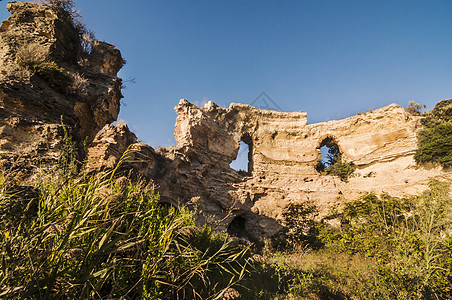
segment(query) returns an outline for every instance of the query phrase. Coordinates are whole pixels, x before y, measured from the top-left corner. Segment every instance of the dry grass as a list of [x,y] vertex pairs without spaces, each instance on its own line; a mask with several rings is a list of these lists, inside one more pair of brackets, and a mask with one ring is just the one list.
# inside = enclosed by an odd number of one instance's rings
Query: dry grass
[[46,55],[44,51],[43,50],[42,45],[36,44],[26,44],[19,48],[17,52],[16,57],[19,62],[22,61],[22,62],[29,61],[40,62],[44,62],[46,59]]
[[86,96],[87,94],[87,90],[89,83],[87,79],[81,74],[80,74],[76,72],[71,74],[72,80],[72,84],[70,88],[70,91],[74,93],[82,96]]

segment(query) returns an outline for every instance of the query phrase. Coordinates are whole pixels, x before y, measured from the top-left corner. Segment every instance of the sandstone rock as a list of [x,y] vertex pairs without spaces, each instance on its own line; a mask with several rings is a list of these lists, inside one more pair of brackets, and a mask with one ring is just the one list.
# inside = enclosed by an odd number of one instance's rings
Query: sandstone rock
[[101,132],[96,136],[93,142],[92,142],[88,151],[87,169],[98,171],[105,169],[111,169],[115,168],[124,153],[131,144],[135,143],[137,139],[135,135],[129,130],[127,124],[121,123],[116,126],[110,125],[112,124],[105,125]]
[[6,4],[11,16],[3,22],[0,28],[0,154],[4,164],[16,164],[31,165],[36,158],[42,163],[50,163],[58,158],[60,145],[65,133],[63,122],[81,150],[85,141],[90,143],[98,131],[106,124],[116,120],[119,110],[121,94],[121,79],[115,76],[124,62],[119,51],[107,43],[94,41],[91,53],[86,52],[81,45],[81,39],[70,15],[62,10],[57,10],[45,5],[14,1]]
[[[103,126],[116,120],[119,110],[121,94],[121,81],[116,75],[123,63],[120,52],[110,44],[94,41],[90,52],[82,47],[80,37],[69,14],[44,5],[21,2],[10,2],[7,6],[12,15],[0,26],[0,164],[19,168],[26,173],[38,161],[41,166],[50,166],[58,160],[62,143],[69,133],[81,149],[84,141],[93,145],[89,148],[87,170],[92,171],[114,169],[122,159],[119,171],[156,182],[162,202],[196,207],[199,223],[210,223],[218,230],[227,230],[238,239],[259,240],[279,234],[283,228],[280,222],[282,214],[289,204],[311,201],[320,208],[320,216],[324,216],[330,208],[339,206],[368,192],[386,192],[394,196],[417,194],[426,189],[429,179],[452,180],[452,171],[433,166],[429,167],[417,166],[413,158],[417,145],[417,132],[422,126],[420,116],[414,116],[395,104],[367,113],[340,120],[308,125],[306,112],[285,112],[262,110],[243,104],[232,104],[226,110],[209,101],[202,109],[182,99],[175,109],[178,115],[174,132],[177,145],[168,149],[161,148],[156,151],[144,143],[137,143],[135,135],[123,124]],[[353,163],[357,168],[346,183],[338,177],[321,174],[316,168],[320,158],[320,147],[330,140],[339,146],[343,161]],[[238,172],[230,168],[230,163],[237,157],[240,140],[249,145],[249,172]]]
[[137,137],[128,129],[127,124],[121,123],[115,126],[111,125],[106,125],[102,130],[95,138],[88,151],[86,171],[97,171],[112,170],[118,166],[120,172],[128,171],[132,171],[133,175],[142,177],[150,181],[155,176],[157,165],[157,156],[153,148],[143,143],[137,143]]
[[[285,208],[291,203],[313,201],[320,209],[321,216],[325,216],[330,209],[355,199],[366,192],[387,193],[396,196],[416,194],[426,189],[430,179],[452,180],[452,172],[438,167],[426,168],[417,166],[413,158],[417,145],[416,135],[421,126],[421,117],[408,114],[403,107],[393,104],[369,113],[360,114],[341,120],[308,125],[306,112],[283,112],[261,110],[244,104],[232,104],[226,109],[209,102],[201,109],[183,99],[175,109],[178,115],[175,127],[176,146],[159,153],[168,158],[164,170],[156,178],[162,198],[169,199],[176,203],[193,203],[198,209],[200,222],[216,223],[218,230],[227,230],[236,235],[250,239],[260,239],[278,234],[282,228],[279,221]],[[353,163],[357,168],[346,183],[336,176],[323,175],[315,169],[320,159],[320,148],[327,138],[332,140],[338,145],[344,161]],[[229,164],[236,158],[241,140],[248,144],[250,149],[250,173],[240,173],[230,168]]]

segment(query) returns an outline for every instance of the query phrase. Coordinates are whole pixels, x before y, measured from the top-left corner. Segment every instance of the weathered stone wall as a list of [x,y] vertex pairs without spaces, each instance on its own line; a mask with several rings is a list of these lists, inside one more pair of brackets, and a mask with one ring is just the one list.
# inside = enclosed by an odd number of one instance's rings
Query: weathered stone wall
[[[153,180],[157,185],[162,201],[177,205],[197,206],[200,223],[212,223],[220,230],[229,230],[234,234],[254,240],[270,237],[280,232],[282,228],[280,222],[284,209],[291,203],[311,201],[320,208],[320,216],[325,216],[332,207],[340,208],[347,201],[353,200],[366,193],[388,193],[394,196],[417,194],[426,189],[430,179],[452,180],[452,172],[438,167],[418,167],[413,159],[417,146],[417,132],[422,128],[421,117],[410,114],[404,108],[394,104],[377,110],[340,120],[308,125],[306,112],[282,112],[261,110],[244,104],[233,104],[227,109],[218,106],[211,102],[200,108],[182,99],[175,108],[178,115],[174,133],[178,145],[168,149],[150,150],[132,142],[124,142],[126,136],[131,134],[123,124],[116,128],[108,126],[98,135],[90,152],[90,166],[107,166],[118,161],[122,150],[130,146],[137,150],[135,156],[147,157],[138,169],[141,176]],[[343,160],[354,164],[356,169],[346,182],[336,176],[324,175],[317,171],[316,167],[321,158],[320,146],[327,137],[339,145]],[[250,172],[238,172],[230,168],[230,163],[237,157],[240,140],[250,145]]]
[[[331,208],[357,198],[366,192],[387,193],[396,196],[416,194],[425,189],[431,178],[452,180],[452,172],[436,167],[426,168],[417,166],[413,158],[417,145],[417,133],[421,126],[421,117],[406,112],[404,108],[394,104],[377,110],[340,120],[308,125],[306,112],[292,112],[264,111],[244,104],[232,104],[227,110],[210,102],[200,108],[183,99],[175,109],[178,114],[175,129],[176,146],[162,154],[170,158],[172,162],[165,173],[156,178],[163,198],[182,203],[193,202],[197,204],[203,220],[220,220],[220,229],[226,229],[233,219],[239,215],[246,221],[244,234],[251,238],[270,236],[282,229],[278,222],[285,207],[292,202],[314,201],[324,216]],[[320,174],[315,168],[320,159],[320,146],[323,140],[328,137],[333,139],[339,146],[344,161],[353,163],[357,168],[346,183],[338,177]],[[241,139],[250,145],[252,170],[248,175],[231,170],[229,164],[236,158]]]

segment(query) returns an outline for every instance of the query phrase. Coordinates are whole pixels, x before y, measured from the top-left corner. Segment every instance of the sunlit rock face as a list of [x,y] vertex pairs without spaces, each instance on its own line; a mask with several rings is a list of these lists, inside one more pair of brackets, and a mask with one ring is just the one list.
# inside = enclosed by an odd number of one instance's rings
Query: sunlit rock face
[[[452,172],[436,167],[426,168],[417,166],[413,158],[417,145],[417,133],[421,126],[421,117],[411,115],[404,108],[394,104],[379,109],[340,120],[308,125],[306,112],[285,112],[262,110],[244,104],[233,104],[227,109],[218,106],[211,102],[200,108],[182,99],[175,109],[178,115],[174,131],[177,145],[167,150],[161,150],[160,155],[169,159],[166,166],[155,179],[162,197],[176,203],[190,203],[197,206],[202,222],[213,222],[222,230],[229,230],[240,236],[252,239],[260,239],[280,233],[282,213],[288,204],[312,201],[318,206],[323,217],[333,207],[340,207],[347,201],[353,200],[368,192],[381,193],[385,192],[395,196],[416,194],[424,190],[431,178],[452,180]],[[354,163],[356,169],[346,182],[336,176],[324,175],[315,170],[320,158],[320,147],[326,138],[338,145],[344,162]],[[250,172],[237,172],[228,165],[237,157],[240,141],[247,143],[250,149]],[[237,228],[241,229],[241,233],[237,233]]]
[[[0,26],[0,164],[9,167],[14,166],[25,172],[35,166],[51,166],[58,161],[64,136],[73,136],[79,149],[89,144],[86,171],[114,170],[122,161],[121,170],[138,179],[145,179],[154,182],[162,201],[177,206],[185,205],[196,208],[199,222],[212,224],[217,230],[225,230],[234,235],[252,240],[259,240],[277,235],[284,228],[280,223],[283,212],[289,204],[311,201],[319,207],[321,216],[325,216],[330,208],[339,207],[367,192],[384,193],[399,196],[419,193],[426,188],[430,179],[452,180],[451,171],[432,166],[428,168],[417,166],[413,158],[417,145],[417,133],[421,127],[421,117],[409,114],[401,107],[393,104],[380,109],[341,120],[308,125],[306,112],[284,112],[263,110],[241,104],[233,104],[228,108],[222,108],[211,102],[200,108],[183,99],[175,109],[178,115],[174,132],[177,145],[168,149],[156,149],[138,141],[125,124],[107,125],[115,120],[119,112],[121,93],[121,81],[116,75],[124,63],[120,51],[105,42],[89,41],[88,46],[68,14],[43,5],[21,2],[10,2],[7,6],[12,15]],[[355,164],[356,169],[346,182],[338,177],[321,174],[316,167],[321,157],[320,146],[334,142],[342,155],[342,161]],[[237,156],[241,140],[250,148],[248,172],[236,172],[229,165]]]
[[108,124],[98,133],[88,149],[87,162],[85,169],[89,172],[109,171],[115,169],[120,173],[130,176],[135,176],[135,179],[151,179],[155,176],[157,168],[157,156],[153,148],[141,142],[137,142],[137,137],[129,129],[125,123],[120,123],[115,126]]
[[111,45],[93,40],[89,42],[89,47],[84,48],[79,30],[68,13],[41,4],[21,2],[8,2],[7,9],[11,12],[11,16],[1,24],[0,31],[0,151],[3,164],[24,167],[34,164],[52,164],[58,157],[64,132],[63,123],[78,144],[79,149],[83,149],[83,144],[91,142],[98,131],[106,124],[116,120],[119,110],[121,95],[121,80],[116,75],[123,64],[121,53]]

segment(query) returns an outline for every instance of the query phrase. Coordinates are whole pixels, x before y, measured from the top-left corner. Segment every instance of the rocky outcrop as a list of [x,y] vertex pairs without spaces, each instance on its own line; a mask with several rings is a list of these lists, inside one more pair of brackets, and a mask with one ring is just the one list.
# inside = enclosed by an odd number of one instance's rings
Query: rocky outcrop
[[[306,112],[285,112],[262,110],[244,104],[233,104],[226,109],[209,102],[202,109],[182,99],[175,109],[178,114],[174,133],[178,145],[161,154],[171,159],[165,171],[156,178],[161,196],[174,202],[196,204],[202,222],[216,221],[220,228],[251,239],[259,239],[272,236],[281,230],[280,221],[284,210],[290,203],[313,201],[320,209],[321,215],[325,215],[332,207],[339,207],[345,203],[369,192],[381,193],[385,192],[395,196],[401,196],[418,193],[426,189],[430,178],[452,180],[452,172],[438,167],[425,168],[416,165],[413,157],[417,146],[417,133],[421,126],[421,117],[410,114],[403,107],[393,104],[386,107],[340,120],[308,125]],[[327,141],[332,141],[339,146],[343,161],[355,164],[356,170],[346,182],[335,176],[321,174],[316,167],[321,158],[320,148]],[[250,151],[248,172],[238,172],[230,168],[230,164],[237,156],[240,141],[248,143]]]
[[[57,159],[61,142],[65,134],[63,123],[78,143],[79,148],[83,150],[83,143],[90,143],[98,131],[106,124],[116,120],[119,110],[121,94],[121,80],[116,75],[124,63],[120,52],[111,45],[103,42],[82,40],[82,32],[75,25],[69,13],[46,5],[13,1],[6,4],[11,16],[1,24],[0,32],[0,155],[3,159],[3,164],[10,165],[14,162],[22,166],[30,165],[34,159],[39,159],[40,163],[50,163]],[[89,43],[89,47],[82,47],[84,43]]]
[[[417,132],[422,128],[421,117],[410,114],[403,107],[393,104],[371,112],[360,114],[341,120],[308,125],[306,112],[285,112],[262,110],[244,104],[232,104],[226,110],[209,101],[202,109],[182,99],[175,108],[178,115],[174,132],[177,143],[174,147],[153,152],[148,173],[142,171],[146,169],[146,162],[142,161],[141,176],[152,180],[157,184],[161,200],[176,205],[196,206],[199,223],[209,223],[236,236],[256,240],[277,235],[283,228],[281,224],[282,214],[288,205],[311,201],[320,208],[320,217],[325,216],[331,208],[340,208],[345,203],[369,192],[390,194],[394,196],[417,194],[426,189],[430,179],[452,180],[452,172],[438,167],[421,167],[414,162],[414,154],[417,148]],[[119,160],[122,150],[134,146],[133,139],[125,139],[122,134],[125,124],[116,129],[108,125],[95,141],[99,153],[115,153],[115,159],[106,157],[96,161],[110,167]],[[342,156],[342,161],[354,164],[356,169],[346,182],[338,177],[319,172],[317,166],[321,158],[320,148],[327,143],[333,143],[337,145]],[[234,171],[229,165],[238,155],[240,140],[249,145],[249,171]],[[108,136],[117,142],[102,142],[104,135],[109,132]],[[118,142],[123,145],[110,152],[110,146]]]
[[89,172],[96,171],[101,171],[112,170],[116,168],[121,172],[128,171],[127,173],[147,179],[151,179],[155,176],[157,169],[157,155],[152,147],[140,142],[137,143],[137,137],[129,130],[127,124],[120,123],[115,126],[111,125],[106,125],[102,130],[95,138],[88,151],[86,170]]
[[[60,156],[63,143],[71,136],[82,150],[84,143],[91,144],[88,153],[87,171],[114,170],[152,181],[157,185],[161,201],[177,206],[184,205],[196,207],[199,222],[214,224],[217,230],[226,230],[236,236],[256,240],[277,235],[283,228],[279,221],[289,204],[312,201],[319,207],[323,216],[331,209],[368,192],[380,193],[385,192],[395,196],[418,193],[425,189],[430,179],[452,180],[452,171],[433,166],[428,167],[415,165],[414,156],[417,145],[417,133],[422,126],[420,116],[414,116],[395,104],[367,113],[340,120],[308,125],[306,112],[284,112],[261,110],[248,105],[233,104],[228,108],[222,108],[211,102],[200,108],[183,99],[175,109],[178,115],[174,132],[177,145],[168,149],[155,150],[143,143],[139,143],[125,124],[107,125],[117,119],[121,95],[121,81],[116,75],[124,63],[119,50],[106,43],[82,38],[87,36],[75,26],[70,14],[62,10],[34,3],[8,2],[8,9],[13,15],[0,26],[0,164],[17,167],[25,171],[37,164],[45,166],[54,164]],[[320,147],[334,143],[338,147],[343,162],[352,163],[356,168],[346,182],[338,177],[319,172]],[[247,171],[235,171],[229,165],[238,155],[240,140],[248,144],[250,151]],[[32,191],[24,185],[17,188],[25,200]],[[22,199],[18,198],[17,210],[21,209]]]

